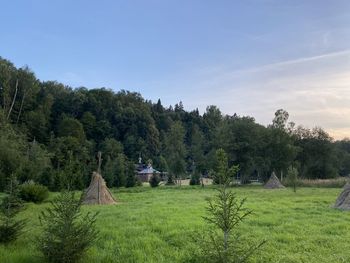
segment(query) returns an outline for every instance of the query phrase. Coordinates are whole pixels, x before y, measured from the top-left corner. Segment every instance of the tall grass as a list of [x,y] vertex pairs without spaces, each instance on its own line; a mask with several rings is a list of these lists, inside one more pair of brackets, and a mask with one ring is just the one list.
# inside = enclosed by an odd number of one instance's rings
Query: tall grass
[[[90,249],[83,263],[144,263],[180,263],[191,262],[198,248],[194,243],[192,237],[194,233],[201,232],[205,226],[202,218],[205,214],[206,198],[215,195],[214,187],[162,187],[154,188],[146,187],[116,190],[112,190],[120,204],[111,206],[83,206],[84,211],[99,212],[97,223],[100,234],[100,241]],[[238,197],[247,197],[246,207],[253,210],[254,214],[245,221],[239,230],[247,239],[256,240],[267,239],[267,243],[262,250],[251,259],[251,263],[265,263],[269,262],[292,263],[304,262],[313,263],[327,263],[350,262],[350,226],[349,222],[350,214],[331,208],[341,189],[331,188],[300,188],[295,194],[291,189],[279,190],[266,190],[259,186],[234,187]],[[45,202],[39,205],[30,203],[21,216],[28,221],[26,231],[20,239],[8,246],[0,246],[0,262],[9,263],[44,263],[32,241],[39,233],[38,214],[50,204]],[[56,195],[50,193],[50,200]]]
[[[350,178],[342,177],[337,177],[339,178],[327,179],[313,179],[315,180],[307,179],[299,179],[297,182],[297,186],[300,187],[307,187],[326,188],[341,188],[346,184],[349,179]],[[286,186],[292,187],[292,185],[288,180],[284,180],[283,183]]]

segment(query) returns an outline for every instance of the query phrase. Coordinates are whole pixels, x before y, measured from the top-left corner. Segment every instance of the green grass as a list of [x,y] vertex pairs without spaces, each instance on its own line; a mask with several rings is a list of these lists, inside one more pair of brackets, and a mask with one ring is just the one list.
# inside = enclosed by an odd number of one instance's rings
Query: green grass
[[[114,206],[85,206],[83,211],[99,211],[98,224],[101,238],[88,253],[87,257],[82,261],[87,263],[98,262],[188,262],[197,247],[192,241],[192,235],[203,229],[205,225],[201,217],[205,214],[206,198],[212,196],[216,191],[212,188],[208,187],[204,189],[186,186],[181,188],[175,187],[162,187],[155,189],[145,187],[130,189],[112,190],[121,204]],[[308,188],[298,189],[296,194],[289,189],[285,190],[266,190],[256,186],[233,188],[240,197],[247,197],[246,205],[254,211],[254,215],[250,216],[240,227],[240,232],[249,239],[258,241],[264,239],[268,241],[259,253],[252,258],[250,262],[279,262],[283,263],[302,262],[333,262],[350,262],[350,212],[343,212],[330,208],[341,190],[334,188]],[[8,246],[0,246],[0,262],[13,263],[38,263],[42,262],[33,242],[35,236],[39,234],[38,215],[49,203],[38,205],[28,203],[26,211],[21,216],[28,219],[28,224],[25,234],[14,243]]]

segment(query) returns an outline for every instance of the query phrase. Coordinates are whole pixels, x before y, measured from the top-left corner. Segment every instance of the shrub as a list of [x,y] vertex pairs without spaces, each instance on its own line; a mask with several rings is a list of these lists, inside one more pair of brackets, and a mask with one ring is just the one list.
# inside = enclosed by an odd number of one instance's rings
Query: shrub
[[175,183],[173,175],[170,173],[169,173],[167,177],[166,185],[175,185]]
[[151,177],[149,182],[151,187],[158,187],[160,182],[161,181],[159,176],[157,174],[153,174]]
[[287,180],[288,184],[292,186],[295,193],[296,191],[296,190],[298,182],[298,170],[292,166],[288,168],[286,182]]
[[6,190],[7,196],[2,200],[0,208],[0,243],[8,243],[17,239],[25,225],[25,220],[16,220],[15,218],[18,213],[23,209],[22,201],[19,197],[19,190],[18,183],[15,177],[10,178],[8,186]]
[[191,177],[189,184],[192,185],[200,185],[201,181],[200,183],[200,175],[198,173],[194,173]]
[[73,263],[81,260],[87,250],[97,238],[98,233],[95,227],[96,218],[97,214],[92,214],[88,213],[84,215],[80,211],[82,203],[82,198],[78,200],[75,198],[74,193],[66,192],[62,192],[55,200],[51,202],[52,206],[46,209],[40,216],[40,224],[43,228],[43,234],[37,240],[37,246],[48,262],[55,263]]
[[135,186],[143,186],[143,184],[141,180],[139,179],[141,178],[136,177],[136,181]]
[[35,184],[34,182],[30,181],[28,182],[23,184],[20,188],[21,189],[20,193],[20,197],[24,200],[28,202],[40,203],[47,199],[49,194],[47,187],[39,184]]

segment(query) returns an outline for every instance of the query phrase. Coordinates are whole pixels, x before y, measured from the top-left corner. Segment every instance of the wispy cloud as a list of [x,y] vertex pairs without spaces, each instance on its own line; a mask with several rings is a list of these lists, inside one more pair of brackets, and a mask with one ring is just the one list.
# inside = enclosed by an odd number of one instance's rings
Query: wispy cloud
[[350,49],[346,50],[345,50],[329,53],[313,56],[308,57],[304,57],[296,59],[277,62],[263,65],[256,67],[241,70],[237,70],[230,73],[228,74],[236,75],[241,74],[254,73],[271,70],[278,69],[282,69],[287,66],[306,63],[307,62],[311,62],[315,61],[320,60],[335,58],[342,56],[349,56],[350,54]]
[[259,123],[267,124],[271,122],[275,110],[283,108],[289,111],[292,120],[298,124],[302,124],[308,127],[321,126],[331,133],[335,138],[350,137],[350,49],[335,52],[273,63],[247,69],[231,71],[223,71],[211,77],[201,76],[206,80],[201,83],[201,90],[193,97],[185,101],[187,105],[195,107],[201,104],[202,111],[207,104],[216,104],[226,113],[231,114],[235,113],[254,116]]

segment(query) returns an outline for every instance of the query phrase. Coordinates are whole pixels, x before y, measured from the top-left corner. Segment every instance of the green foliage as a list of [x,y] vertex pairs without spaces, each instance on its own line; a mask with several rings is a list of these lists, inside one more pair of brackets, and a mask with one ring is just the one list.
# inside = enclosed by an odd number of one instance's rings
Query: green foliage
[[[241,182],[245,183],[257,175],[263,180],[267,179],[273,169],[279,174],[286,174],[288,167],[297,161],[300,163],[299,173],[302,178],[314,179],[319,178],[334,178],[339,175],[345,176],[350,174],[350,144],[345,140],[335,143],[330,136],[319,127],[311,130],[300,127],[295,128],[295,124],[288,122],[289,114],[284,109],[277,110],[271,125],[266,127],[257,123],[254,118],[247,116],[223,115],[218,107],[211,105],[207,107],[205,112],[202,116],[198,110],[186,111],[181,101],[174,106],[164,107],[159,99],[156,103],[143,99],[140,94],[123,90],[118,92],[106,89],[71,88],[55,81],[40,81],[28,67],[16,68],[10,61],[0,58],[0,151],[0,192],[4,189],[7,179],[12,174],[16,174],[20,182],[31,180],[42,183],[56,191],[66,187],[67,179],[72,179],[70,187],[74,189],[81,189],[87,186],[92,170],[96,168],[95,152],[101,151],[105,154],[102,166],[108,174],[107,182],[109,186],[132,186],[134,181],[127,164],[121,164],[129,161],[135,163],[141,153],[145,160],[150,159],[154,160],[154,167],[163,172],[168,172],[169,184],[189,173],[193,173],[192,165],[199,174],[207,174],[212,170],[216,170],[216,150],[221,148],[226,151],[228,164],[239,165]],[[78,178],[70,178],[66,173],[70,168]]]
[[49,194],[47,187],[39,184],[37,184],[32,181],[28,181],[20,186],[20,197],[25,201],[29,202],[40,203],[47,199]]
[[97,214],[86,213],[84,216],[81,211],[82,200],[77,200],[74,195],[74,193],[66,192],[62,192],[55,200],[51,202],[51,206],[41,213],[40,220],[40,224],[43,228],[43,233],[37,240],[37,246],[48,262],[57,263],[72,263],[77,262],[82,259],[84,255],[91,245],[96,241],[98,233],[95,226],[96,218]]
[[[100,238],[88,252],[87,256],[80,262],[86,263],[107,262],[125,263],[146,262],[169,263],[200,262],[192,260],[201,249],[193,241],[192,234],[208,228],[201,216],[205,216],[206,198],[214,196],[217,192],[214,187],[187,187],[177,188],[165,186],[151,189],[150,187],[111,189],[112,193],[122,201],[122,205],[112,206],[83,206],[82,211],[99,212],[97,224]],[[238,197],[247,197],[246,207],[253,210],[253,214],[240,224],[237,230],[237,234],[241,235],[241,243],[248,245],[252,242],[267,238],[268,242],[255,254],[249,259],[250,263],[287,262],[327,263],[332,262],[350,262],[350,253],[348,241],[350,236],[348,232],[343,230],[349,227],[349,213],[336,210],[330,208],[341,191],[341,188],[298,188],[297,196],[291,191],[267,191],[260,186],[249,185],[233,188]],[[38,257],[37,249],[33,240],[33,236],[39,235],[42,230],[39,224],[38,214],[48,207],[48,203],[35,205],[29,205],[25,211],[18,216],[26,218],[27,223],[30,227],[30,231],[25,231],[17,242],[12,243],[10,247],[0,245],[0,262],[22,263],[26,262],[44,263],[43,257]],[[54,198],[59,194],[51,193],[49,198]],[[0,192],[0,198],[5,197]]]
[[239,167],[238,165],[234,165],[231,167],[228,166],[228,160],[226,152],[222,149],[217,149],[216,154],[217,164],[214,176],[214,183],[222,185],[226,185],[229,184],[235,174],[239,171]]
[[248,245],[244,244],[241,238],[237,233],[236,229],[239,227],[240,223],[244,221],[246,217],[250,215],[252,211],[244,207],[245,199],[239,200],[235,194],[224,186],[223,186],[218,190],[218,194],[212,199],[208,201],[207,213],[208,215],[203,218],[208,224],[214,227],[214,229],[209,230],[208,233],[200,243],[202,251],[202,255],[201,259],[203,262],[230,263],[247,262],[248,258],[252,256],[256,250],[260,248],[266,241],[263,241],[256,244]]
[[149,181],[150,185],[150,186],[154,188],[154,187],[158,187],[160,182],[161,181],[159,176],[157,174],[153,174],[150,179]]
[[67,153],[69,154],[67,162],[64,167],[58,174],[58,178],[59,189],[62,190],[79,190],[84,188],[84,182],[82,165],[78,160],[74,158],[71,152]]
[[170,185],[175,185],[174,175],[173,177],[172,173],[168,173],[166,184],[167,185],[172,186]]
[[105,179],[109,187],[121,187],[126,185],[126,176],[128,172],[127,168],[127,162],[126,158],[124,154],[120,153],[115,159],[110,159],[109,155],[108,157],[107,155],[107,161],[104,167],[103,172],[103,176]]
[[337,159],[336,148],[332,141],[331,137],[325,131],[320,128],[315,128],[311,130],[300,127],[295,131],[295,136],[298,138],[296,143],[302,150],[298,155],[296,159],[300,164],[300,176],[304,178],[313,179],[317,179],[336,178],[339,164]]
[[112,159],[119,157],[117,156],[123,153],[123,146],[121,143],[116,140],[112,138],[106,138],[101,145],[101,150],[103,153],[103,155]]
[[200,129],[199,129],[198,125],[194,125],[192,129],[191,145],[190,147],[189,156],[193,161],[194,166],[197,173],[203,173],[207,170],[209,169],[208,164],[205,159],[204,151],[205,145],[204,136]]
[[10,125],[5,122],[2,122],[0,128],[0,187],[0,191],[3,191],[8,182],[6,181],[14,174],[18,174],[21,169],[22,164],[26,162],[25,151],[26,153],[26,146],[25,142],[24,137],[13,129]]
[[291,166],[288,168],[287,175],[287,179],[286,177],[287,184],[292,186],[295,193],[297,188],[298,182],[298,171],[295,167]]
[[78,120],[70,117],[64,116],[63,115],[62,119],[59,124],[58,129],[58,136],[61,137],[73,137],[77,139],[81,142],[85,140],[85,135],[84,131],[83,126]]
[[189,184],[192,185],[200,185],[201,181],[200,180],[200,174],[195,172],[195,173],[192,174],[191,177]]
[[131,162],[127,162],[126,175],[126,182],[125,186],[128,188],[129,187],[133,187],[137,185],[138,184],[138,180],[137,180],[134,168],[134,164]]
[[166,148],[167,163],[170,170],[171,175],[175,175],[175,179],[180,179],[185,172],[185,161],[186,149],[184,144],[184,140],[185,132],[183,127],[181,123],[177,121],[172,124],[169,131],[167,135],[165,144]]
[[22,202],[19,196],[19,188],[17,180],[13,175],[9,180],[8,185],[6,190],[7,196],[4,197],[0,205],[0,243],[4,243],[6,244],[15,240],[16,240],[21,233],[25,225],[25,220],[19,220],[15,218],[18,213],[23,209]]
[[48,175],[46,173],[51,167],[51,162],[50,158],[51,156],[43,146],[38,144],[35,140],[33,142],[29,143],[28,150],[25,162],[23,162],[21,166],[22,166],[18,176],[21,182],[25,182],[31,180],[38,182],[39,181],[45,181],[44,177]]
[[275,112],[275,116],[273,120],[272,126],[275,128],[282,130],[284,130],[286,127],[287,122],[289,117],[289,113],[286,111],[282,109],[280,109]]

